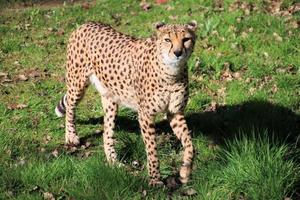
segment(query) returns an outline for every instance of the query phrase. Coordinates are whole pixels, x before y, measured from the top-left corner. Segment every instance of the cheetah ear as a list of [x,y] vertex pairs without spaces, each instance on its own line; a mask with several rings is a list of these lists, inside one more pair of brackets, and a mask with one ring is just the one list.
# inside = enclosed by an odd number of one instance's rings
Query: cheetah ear
[[192,31],[196,31],[197,27],[197,21],[193,20],[191,21],[186,25],[188,29]]
[[164,22],[158,22],[154,24],[155,29],[158,30],[162,27],[166,25],[165,24]]

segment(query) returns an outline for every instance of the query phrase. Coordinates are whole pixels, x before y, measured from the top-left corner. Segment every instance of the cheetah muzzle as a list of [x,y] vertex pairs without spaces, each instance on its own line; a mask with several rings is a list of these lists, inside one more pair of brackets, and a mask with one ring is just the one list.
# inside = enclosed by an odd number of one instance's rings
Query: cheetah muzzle
[[146,150],[149,176],[151,185],[162,185],[160,174],[154,123],[155,117],[158,113],[167,113],[171,128],[183,146],[183,162],[179,174],[181,183],[186,183],[190,177],[193,154],[193,149],[191,137],[183,114],[188,98],[188,78],[187,61],[192,53],[196,38],[195,33],[197,23],[193,21],[185,25],[168,25],[161,23],[155,25],[156,35],[145,39],[139,39],[121,33],[107,25],[93,22],[82,25],[72,33],[68,43],[66,73],[67,92],[60,101],[55,110],[56,114],[61,117],[65,114],[65,143],[71,145],[78,145],[80,141],[75,129],[75,108],[82,97],[86,88],[91,82],[101,95],[102,105],[104,113],[104,131],[103,135],[105,155],[109,163],[115,163],[117,157],[114,145],[113,130],[115,126],[115,120],[119,104],[137,111],[142,135]]

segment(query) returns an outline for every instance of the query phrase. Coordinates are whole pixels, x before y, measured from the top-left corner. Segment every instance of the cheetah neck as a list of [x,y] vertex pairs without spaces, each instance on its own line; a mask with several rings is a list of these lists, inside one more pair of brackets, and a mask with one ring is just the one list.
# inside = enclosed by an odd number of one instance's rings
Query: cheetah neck
[[177,60],[169,59],[169,57],[163,54],[159,54],[157,55],[159,66],[159,74],[160,74],[171,81],[175,81],[179,78],[180,78],[184,71],[187,66],[187,64],[186,59]]
[[161,63],[158,67],[157,71],[159,75],[160,79],[167,83],[172,85],[182,79],[183,76],[186,76],[187,69],[186,64],[186,62],[176,63],[167,64],[163,62],[162,57],[160,63]]

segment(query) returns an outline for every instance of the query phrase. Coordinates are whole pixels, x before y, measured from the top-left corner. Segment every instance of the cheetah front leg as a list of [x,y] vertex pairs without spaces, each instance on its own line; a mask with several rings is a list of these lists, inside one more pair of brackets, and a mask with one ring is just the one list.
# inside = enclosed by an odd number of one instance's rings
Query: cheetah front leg
[[145,146],[147,157],[147,163],[148,173],[150,177],[149,184],[153,186],[158,185],[163,185],[163,183],[160,179],[159,165],[159,161],[158,157],[156,140],[155,136],[154,117],[145,115],[146,114],[139,113],[139,121],[143,139]]
[[116,162],[117,156],[114,146],[114,138],[113,133],[114,135],[115,119],[117,114],[118,108],[118,106],[116,102],[111,99],[112,98],[102,96],[102,106],[105,114],[104,115],[104,132],[103,136],[104,148],[105,153],[108,163],[112,164]]
[[168,114],[168,118],[170,122],[170,125],[173,131],[176,136],[181,142],[183,146],[184,152],[183,156],[183,160],[182,167],[181,165],[179,176],[180,174],[180,181],[183,183],[187,183],[189,179],[189,177],[191,173],[192,162],[193,156],[193,147],[190,133],[187,126],[183,113],[178,113],[174,114]]

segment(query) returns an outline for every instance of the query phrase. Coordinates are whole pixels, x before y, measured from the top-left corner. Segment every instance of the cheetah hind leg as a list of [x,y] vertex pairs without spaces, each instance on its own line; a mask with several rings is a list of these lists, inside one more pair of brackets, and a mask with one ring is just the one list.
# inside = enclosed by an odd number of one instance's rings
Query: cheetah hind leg
[[[56,112],[57,117],[64,117],[66,114],[67,99],[67,95],[65,94],[61,99],[57,105],[55,109],[55,114]],[[79,144],[79,137],[75,135],[72,131],[71,135],[70,132],[69,127],[68,129],[66,125],[65,142],[65,144],[69,145],[74,146]],[[67,125],[70,127],[75,127],[75,124],[71,125]],[[75,112],[74,110],[73,112]]]
[[[64,117],[66,115],[67,99],[67,95],[65,94],[61,99],[57,105],[55,109],[55,114],[58,115],[56,116],[61,118]],[[65,144],[69,145],[74,146],[79,144],[79,137],[72,133],[70,135],[69,131],[70,133],[69,127],[68,129],[66,125],[65,142]],[[75,124],[71,125],[67,125],[70,127],[75,127]],[[65,123],[68,124],[70,123]],[[75,112],[74,110],[73,112]]]
[[[77,81],[77,86],[75,89],[70,83],[67,88],[66,106],[65,104],[66,109],[65,128],[66,128],[65,137],[65,144],[67,145],[76,146],[80,144],[80,140],[78,136],[77,135],[75,123],[76,106],[80,101],[84,94],[86,87],[88,87],[88,82],[86,82],[86,79],[79,79],[78,83]],[[72,85],[76,85],[76,84],[74,84]]]

